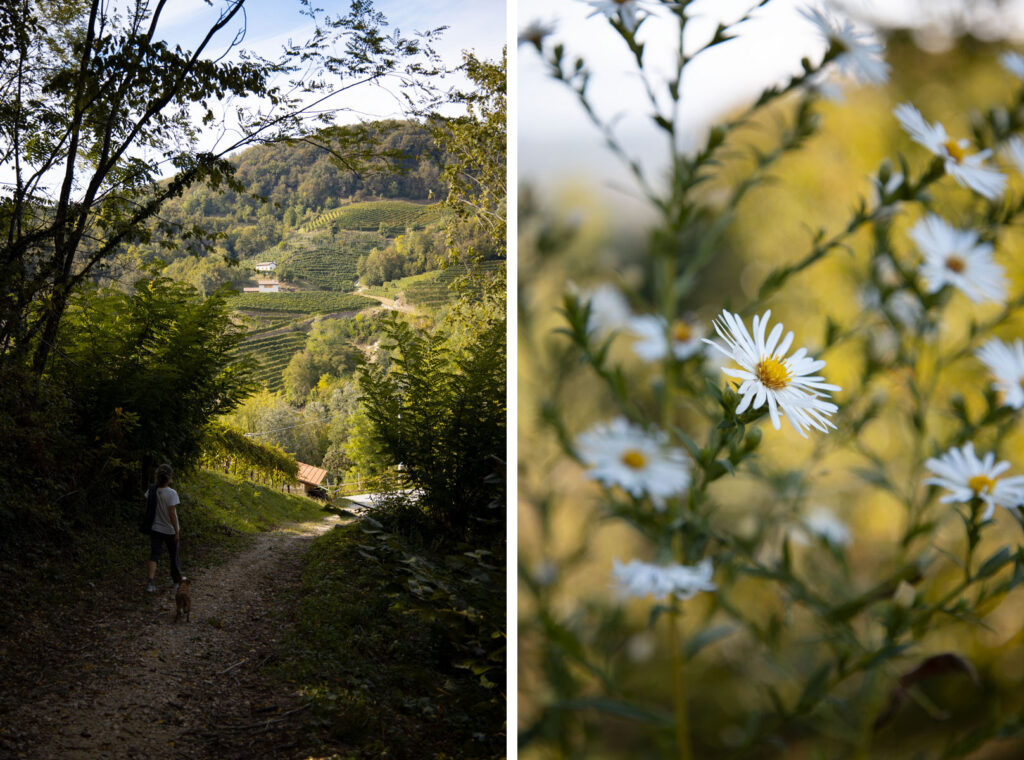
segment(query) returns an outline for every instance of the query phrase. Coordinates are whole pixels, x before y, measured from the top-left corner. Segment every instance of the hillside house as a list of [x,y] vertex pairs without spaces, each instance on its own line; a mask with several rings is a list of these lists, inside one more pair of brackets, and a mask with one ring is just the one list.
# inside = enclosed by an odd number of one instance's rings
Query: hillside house
[[304,487],[307,496],[322,498],[326,498],[327,494],[325,490],[321,485],[327,474],[326,470],[321,469],[304,463],[298,462],[298,471],[297,478]]
[[245,287],[241,290],[245,293],[274,293],[279,292],[279,282],[275,280],[258,280],[258,287]]
[[262,273],[270,273],[276,271],[276,262],[262,262],[255,264],[255,271]]

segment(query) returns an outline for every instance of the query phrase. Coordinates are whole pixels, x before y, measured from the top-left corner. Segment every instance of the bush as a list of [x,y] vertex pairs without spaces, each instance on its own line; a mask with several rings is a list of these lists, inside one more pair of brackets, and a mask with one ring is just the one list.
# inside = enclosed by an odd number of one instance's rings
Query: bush
[[464,348],[451,352],[445,334],[439,331],[431,334],[394,319],[384,328],[392,355],[391,366],[373,365],[365,367],[360,376],[364,410],[371,423],[371,435],[390,459],[390,465],[400,465],[406,481],[419,491],[418,505],[437,522],[441,533],[462,539],[471,534],[504,532],[502,487],[492,476],[502,472],[505,446],[505,323],[503,318],[483,327]]

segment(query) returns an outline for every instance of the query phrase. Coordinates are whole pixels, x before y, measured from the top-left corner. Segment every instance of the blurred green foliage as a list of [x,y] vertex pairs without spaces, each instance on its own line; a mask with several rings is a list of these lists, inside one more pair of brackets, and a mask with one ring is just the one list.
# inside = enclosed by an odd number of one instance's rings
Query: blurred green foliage
[[[996,258],[1006,267],[1011,294],[1022,289],[1020,232],[996,221],[1015,205],[993,208],[951,182],[926,181],[929,156],[905,136],[890,112],[909,99],[931,120],[942,120],[950,134],[992,144],[981,108],[1003,104],[1019,119],[1019,85],[997,63],[998,48],[968,40],[941,56],[922,53],[902,34],[892,35],[887,56],[895,74],[888,88],[850,91],[844,103],[809,102],[796,95],[770,105],[726,140],[722,163],[702,187],[677,199],[686,220],[637,231],[607,209],[608,200],[578,192],[561,200],[573,213],[559,213],[524,189],[520,202],[519,436],[520,440],[520,724],[523,757],[656,757],[675,752],[670,647],[650,603],[613,603],[608,594],[610,560],[666,551],[665,525],[584,481],[580,467],[564,455],[576,433],[620,410],[671,423],[697,440],[721,415],[695,369],[722,386],[716,367],[685,368],[672,362],[645,370],[620,342],[581,353],[580,328],[564,293],[610,281],[629,295],[633,309],[672,317],[694,312],[706,325],[719,310],[770,309],[814,355],[827,359],[827,379],[841,386],[836,432],[805,441],[789,431],[766,430],[754,456],[701,488],[715,511],[704,524],[671,523],[672,553],[702,551],[691,542],[709,534],[723,568],[715,580],[725,592],[687,601],[682,618],[694,753],[699,758],[934,758],[1019,756],[1021,729],[1024,630],[1019,619],[1021,526],[1003,509],[974,548],[973,592],[951,605],[963,577],[964,528],[952,506],[934,504],[935,490],[921,488],[922,460],[968,438],[1021,468],[1019,419],[1002,413],[980,366],[963,360],[992,332],[1007,339],[1024,330],[1018,310],[971,304],[960,295],[933,301],[927,320],[884,347],[890,325],[873,321],[869,290],[881,288],[877,259],[892,257],[911,270],[920,257],[905,236],[922,200],[955,223],[998,235]],[[878,192],[870,180],[883,160],[902,151],[921,192],[895,219],[871,216]],[[811,507],[825,504],[854,530],[851,548],[791,540]],[[954,661],[928,658],[957,651],[978,675]],[[577,345],[554,331],[568,323]],[[687,182],[675,174],[666,195]],[[1019,196],[1021,180],[1013,177],[1011,197]],[[714,430],[700,455],[715,448]],[[907,699],[886,713],[897,693]],[[789,140],[794,149],[772,154]]]

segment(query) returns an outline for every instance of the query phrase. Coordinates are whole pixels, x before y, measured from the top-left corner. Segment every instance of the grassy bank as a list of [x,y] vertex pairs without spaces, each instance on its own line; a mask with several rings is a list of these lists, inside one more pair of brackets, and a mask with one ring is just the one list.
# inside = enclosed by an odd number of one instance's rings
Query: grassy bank
[[[14,637],[36,610],[63,609],[103,587],[118,596],[130,596],[135,590],[142,600],[149,539],[137,531],[136,521],[143,505],[141,497],[136,503],[83,504],[81,518],[70,524],[56,523],[4,540],[17,543],[16,551],[9,545],[0,562],[0,583],[6,591],[0,598],[0,635],[6,640]],[[186,573],[216,563],[245,544],[249,536],[287,522],[313,520],[325,516],[318,503],[307,498],[290,495],[231,476],[200,470],[172,483],[182,501],[180,509],[183,536],[181,548],[182,564]],[[166,558],[160,568],[161,577],[165,576]]]
[[505,756],[504,584],[503,561],[482,552],[443,557],[408,552],[397,539],[363,522],[337,527],[314,542],[300,592],[294,630],[285,646],[277,675],[314,701],[310,732],[320,741],[322,753],[345,758],[496,758]]

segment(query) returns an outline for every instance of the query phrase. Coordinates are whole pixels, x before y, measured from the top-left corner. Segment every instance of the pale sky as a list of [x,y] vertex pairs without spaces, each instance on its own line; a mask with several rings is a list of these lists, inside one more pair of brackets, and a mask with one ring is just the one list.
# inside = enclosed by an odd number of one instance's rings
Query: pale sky
[[[411,37],[416,32],[442,27],[448,27],[433,44],[446,66],[453,68],[460,65],[462,50],[471,50],[482,58],[499,59],[506,38],[504,1],[500,0],[436,0],[414,3],[401,0],[376,0],[373,6],[387,18],[390,31],[399,30],[404,37]],[[299,0],[249,0],[246,5],[245,37],[240,47],[272,59],[279,55],[283,45],[290,41],[298,43],[307,39],[313,28],[309,18],[301,14]],[[384,87],[360,86],[327,103],[347,108],[336,119],[344,123],[367,119],[402,118],[404,103],[395,93],[401,85],[392,79]],[[167,8],[172,12],[161,26],[167,38],[194,44],[195,30],[206,30],[223,4],[223,0],[215,0],[213,7],[201,0],[176,0]],[[346,14],[349,6],[348,0],[321,0],[313,4],[335,16]],[[240,19],[224,30],[211,51],[221,51],[243,25]],[[446,79],[446,86],[467,87],[467,82],[460,74]]]
[[[754,98],[767,86],[799,73],[802,56],[818,61],[826,48],[813,27],[800,16],[797,9],[811,4],[811,0],[774,0],[740,28],[740,36],[695,60],[684,79],[684,122],[692,145],[724,111]],[[627,172],[603,145],[603,141],[569,90],[549,77],[532,45],[519,47],[519,117],[517,126],[519,178],[551,195],[566,185],[636,188]],[[624,44],[603,16],[587,17],[594,9],[581,0],[518,0],[518,23],[520,30],[535,19],[555,27],[549,41],[565,43],[568,57],[582,56],[592,74],[591,90],[595,107],[604,117],[617,117],[615,129],[636,159],[648,166],[663,165],[665,155],[664,134],[650,122],[651,111]],[[954,15],[978,37],[1024,36],[1024,1],[1005,0],[999,13],[992,4],[962,0],[848,0],[836,5],[849,8],[857,15],[879,18],[893,25],[923,25],[917,42],[939,50],[945,42],[940,21]],[[689,7],[698,17],[688,28],[688,47],[710,38],[718,21],[735,19],[755,3],[751,0],[698,0]],[[675,22],[659,11],[642,25],[640,34],[648,49],[645,56],[662,70],[668,70],[674,60]],[[614,194],[628,203],[629,192]]]
[[[427,2],[409,2],[405,0],[375,0],[374,7],[385,15],[392,30],[398,29],[407,38],[415,32],[444,26],[448,27],[433,45],[449,68],[460,65],[462,50],[472,50],[481,58],[499,59],[506,40],[506,6],[502,0],[431,0]],[[305,41],[312,28],[310,20],[301,14],[300,0],[250,0],[245,4],[246,32],[241,47],[273,60],[280,56],[282,45],[290,39],[297,43]],[[173,46],[193,50],[224,6],[224,0],[214,0],[212,5],[200,0],[170,0],[162,13],[157,35]],[[384,88],[363,86],[352,89],[329,103],[351,109],[339,115],[338,122],[404,117],[403,102]],[[237,16],[208,47],[209,57],[221,56],[244,23]],[[313,4],[335,17],[348,12],[349,0],[315,0]],[[220,147],[234,141],[230,133],[220,136],[211,130],[200,149],[213,149],[218,139]],[[0,183],[13,181],[13,166],[0,165]],[[447,79],[446,86],[467,87],[466,79],[460,75]],[[124,8],[130,0],[112,0],[108,8]],[[227,110],[226,122],[230,124],[232,111],[238,103],[232,103]],[[59,182],[60,174],[58,170],[52,183]],[[391,82],[388,87],[397,88],[397,83]]]

